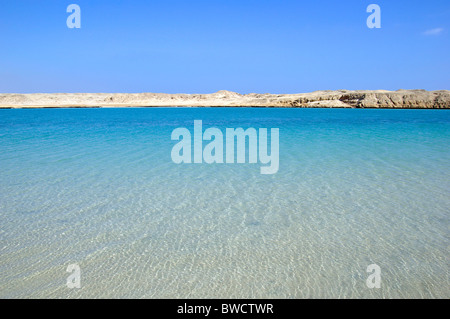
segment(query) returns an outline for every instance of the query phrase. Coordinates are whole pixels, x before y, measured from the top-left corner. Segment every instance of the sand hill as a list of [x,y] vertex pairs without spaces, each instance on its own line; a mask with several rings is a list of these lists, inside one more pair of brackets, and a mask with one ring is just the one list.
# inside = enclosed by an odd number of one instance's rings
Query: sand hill
[[135,93],[131,94],[125,93],[62,93],[48,94],[44,93],[34,94],[0,94],[0,108],[25,108],[48,107],[141,107],[176,106],[184,107],[233,106],[264,107],[307,107],[312,108],[316,107],[359,108],[450,108],[450,91],[446,90],[435,91],[415,90],[407,90],[387,91],[383,90],[371,91],[357,91],[340,90],[336,91],[317,91],[309,93],[291,94],[259,94],[253,93],[244,95],[228,91],[221,91],[210,94],[174,94],[152,93]]

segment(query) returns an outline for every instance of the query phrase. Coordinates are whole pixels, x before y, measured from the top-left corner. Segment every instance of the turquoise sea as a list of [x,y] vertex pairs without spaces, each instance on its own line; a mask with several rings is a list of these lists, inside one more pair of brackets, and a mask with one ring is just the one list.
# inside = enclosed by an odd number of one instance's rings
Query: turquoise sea
[[[40,109],[0,110],[0,298],[450,298],[449,272],[450,220],[450,110],[297,109],[253,108],[118,108],[114,109]],[[261,164],[174,164],[170,153],[176,142],[171,140],[171,132],[179,126],[193,130],[194,120],[202,120],[203,128],[279,128],[279,170],[275,175],[260,174]],[[66,284],[70,263],[80,266],[81,288],[69,289]],[[371,263],[381,268],[381,287],[371,289],[366,284]]]

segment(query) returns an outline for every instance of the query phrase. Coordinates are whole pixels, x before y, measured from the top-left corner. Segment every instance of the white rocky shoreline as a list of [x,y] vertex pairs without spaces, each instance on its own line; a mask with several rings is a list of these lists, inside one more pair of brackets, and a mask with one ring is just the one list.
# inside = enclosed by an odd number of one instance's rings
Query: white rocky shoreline
[[395,91],[377,90],[361,90],[355,91],[343,90],[335,91],[317,91],[309,93],[289,94],[260,94],[254,93],[244,94],[228,91],[220,91],[210,94],[176,94],[154,93],[42,93],[26,94],[0,93],[0,108],[64,108],[68,107],[79,108],[112,107],[240,107],[287,107],[310,108],[411,108],[450,109],[450,91],[446,90],[433,91],[419,90],[399,90]]

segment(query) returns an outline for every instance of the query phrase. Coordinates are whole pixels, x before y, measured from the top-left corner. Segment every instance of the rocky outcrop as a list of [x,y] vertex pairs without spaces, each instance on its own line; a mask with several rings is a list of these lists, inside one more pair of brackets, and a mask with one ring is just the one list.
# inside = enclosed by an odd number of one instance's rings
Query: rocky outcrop
[[267,107],[345,108],[450,108],[450,91],[446,90],[437,91],[411,90],[386,91],[382,90],[374,91],[356,91],[341,90],[337,91],[317,91],[309,93],[293,94],[261,94],[253,93],[244,95],[228,91],[221,91],[210,94],[182,94],[140,93],[131,94],[123,93],[86,93],[28,94],[0,94],[0,108],[64,107],[142,107],[175,106],[185,107],[232,106]]

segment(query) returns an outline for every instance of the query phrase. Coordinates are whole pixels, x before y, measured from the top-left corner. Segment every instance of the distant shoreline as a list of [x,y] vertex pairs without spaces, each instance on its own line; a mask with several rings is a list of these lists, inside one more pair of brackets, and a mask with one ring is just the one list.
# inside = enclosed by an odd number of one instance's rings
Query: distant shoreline
[[430,108],[420,107],[363,107],[360,108],[356,107],[323,107],[319,106],[315,107],[305,107],[267,106],[138,106],[134,105],[102,106],[47,106],[38,105],[34,106],[18,106],[20,107],[12,106],[0,106],[0,110],[34,110],[45,109],[49,110],[53,109],[57,109],[61,110],[66,109],[124,109],[143,108],[141,109],[150,108],[158,109],[167,108],[193,109],[198,108],[223,108],[227,109],[234,108],[238,108],[283,109],[356,109],[377,110],[375,109],[384,110],[440,110],[444,111],[446,110],[450,110],[450,107],[444,108],[438,108],[434,107]]
[[154,93],[40,93],[25,94],[0,93],[0,109],[39,108],[114,108],[137,107],[227,107],[316,108],[352,108],[415,109],[450,109],[450,91],[446,90],[433,91],[419,90],[407,90],[387,91],[383,90],[369,91],[363,90],[357,91],[340,90],[336,91],[317,91],[309,93],[289,94],[265,94],[251,93],[245,95],[229,91],[221,91],[210,94],[176,94]]

